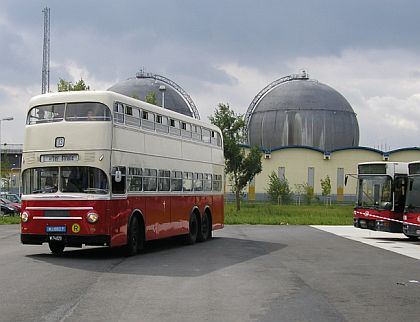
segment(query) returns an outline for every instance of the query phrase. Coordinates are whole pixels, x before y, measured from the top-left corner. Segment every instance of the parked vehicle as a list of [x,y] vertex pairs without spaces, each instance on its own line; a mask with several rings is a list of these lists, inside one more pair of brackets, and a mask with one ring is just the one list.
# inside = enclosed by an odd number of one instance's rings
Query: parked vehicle
[[13,215],[18,213],[17,209],[15,207],[11,206],[7,203],[0,201],[0,215],[4,216],[5,215]]
[[407,189],[408,163],[404,162],[385,162],[372,162],[360,163],[358,166],[358,178],[357,201],[354,211],[354,226],[358,228],[389,232],[394,233],[403,233],[403,214]]
[[4,198],[10,200],[12,202],[20,204],[22,203],[21,198],[16,194],[10,193],[6,193],[2,192],[0,195],[1,198]]
[[216,126],[114,92],[96,91],[77,91],[36,96],[32,99],[28,110],[23,149],[22,188],[21,243],[26,244],[37,244],[48,243],[51,251],[56,254],[62,253],[65,247],[79,247],[83,245],[124,246],[128,256],[141,251],[146,241],[182,235],[189,244],[210,239],[214,230],[224,228],[224,194],[223,189],[224,166],[222,132]]
[[21,212],[21,204],[19,203],[13,202],[8,199],[4,198],[0,198],[0,201],[1,203],[13,208],[16,210],[15,212],[20,214]]
[[416,161],[408,163],[409,171],[409,185],[407,193],[407,200],[404,213],[403,220],[403,231],[405,235],[411,239],[416,240],[420,237],[420,161]]

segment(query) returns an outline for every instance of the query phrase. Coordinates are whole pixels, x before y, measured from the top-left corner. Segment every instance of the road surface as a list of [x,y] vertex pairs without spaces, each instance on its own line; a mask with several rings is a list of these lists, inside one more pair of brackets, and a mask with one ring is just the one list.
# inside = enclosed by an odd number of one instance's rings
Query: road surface
[[187,247],[177,240],[151,242],[144,254],[128,258],[122,256],[119,250],[104,248],[67,249],[61,258],[51,254],[46,246],[22,246],[19,241],[19,226],[0,226],[0,321],[218,321],[416,321],[420,315],[420,260],[376,247],[393,242],[409,245],[420,252],[420,242],[411,242],[399,236],[379,237],[375,247],[347,237],[353,232],[358,232],[357,228],[347,227],[346,233],[341,235],[322,230],[324,227],[294,226],[228,226],[214,234],[213,240]]

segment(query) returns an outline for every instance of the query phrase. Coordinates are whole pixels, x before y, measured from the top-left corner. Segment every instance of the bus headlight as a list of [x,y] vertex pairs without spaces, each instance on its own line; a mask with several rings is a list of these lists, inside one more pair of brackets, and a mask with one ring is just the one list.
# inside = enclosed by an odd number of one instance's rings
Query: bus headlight
[[22,222],[26,223],[27,221],[28,223],[29,217],[29,212],[28,214],[25,210],[21,215],[21,218]]
[[93,212],[89,212],[86,217],[86,218],[89,223],[93,223],[97,222],[99,218],[98,214]]

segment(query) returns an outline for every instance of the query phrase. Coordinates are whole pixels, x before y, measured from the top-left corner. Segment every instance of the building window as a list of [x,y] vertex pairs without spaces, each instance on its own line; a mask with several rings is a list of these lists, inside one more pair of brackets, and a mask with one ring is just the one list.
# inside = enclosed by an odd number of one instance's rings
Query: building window
[[279,167],[278,170],[278,176],[279,180],[285,181],[283,180],[287,179],[285,177],[285,167]]
[[315,173],[315,168],[313,167],[308,167],[308,179],[307,184],[308,182],[308,187],[312,188],[312,191],[314,191],[314,187],[315,177],[314,179]]

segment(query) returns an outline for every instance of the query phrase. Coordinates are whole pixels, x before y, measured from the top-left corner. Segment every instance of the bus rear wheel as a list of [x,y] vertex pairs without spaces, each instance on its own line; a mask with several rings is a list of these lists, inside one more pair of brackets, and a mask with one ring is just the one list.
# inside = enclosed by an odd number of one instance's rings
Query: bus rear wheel
[[186,243],[191,245],[195,243],[197,239],[198,235],[198,228],[199,228],[197,216],[195,213],[193,213],[190,218],[189,225],[189,232],[187,236],[186,237]]
[[205,212],[205,213],[202,218],[201,225],[201,229],[199,230],[198,239],[200,241],[205,241],[211,238],[212,229],[211,225],[211,221],[210,216],[208,212]]
[[51,252],[56,255],[61,255],[63,253],[65,246],[63,243],[53,242],[49,242],[49,247]]

